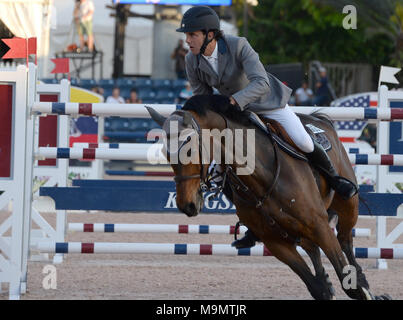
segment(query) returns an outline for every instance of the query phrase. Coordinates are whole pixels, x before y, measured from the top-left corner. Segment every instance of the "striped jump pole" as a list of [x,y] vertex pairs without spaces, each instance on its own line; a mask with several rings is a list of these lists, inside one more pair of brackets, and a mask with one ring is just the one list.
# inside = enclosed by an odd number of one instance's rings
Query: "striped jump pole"
[[170,171],[142,171],[122,170],[107,170],[104,172],[108,175],[121,176],[127,175],[132,176],[141,176],[166,177],[170,177],[174,176],[174,172]]
[[[92,224],[80,223],[69,223],[69,231],[88,232],[119,232],[142,233],[168,233],[191,234],[235,234],[235,226],[225,225],[191,225],[169,224],[108,224],[96,223]],[[247,229],[245,226],[240,226],[237,233],[240,234],[244,234]]]
[[[35,155],[37,159],[80,159],[91,160],[95,159],[112,160],[133,160],[155,162],[168,164],[168,162],[161,152],[161,144],[155,145],[151,144],[147,149],[137,148],[118,149],[96,148],[67,148],[45,147],[39,147]],[[360,165],[403,165],[403,155],[386,155],[372,154],[368,155],[362,154],[349,154],[350,163]]]
[[[123,232],[132,233],[167,233],[190,234],[235,234],[235,226],[227,225],[191,225],[169,224],[113,224],[93,223],[95,224],[87,223],[69,223],[68,228],[69,231],[82,232],[94,232],[117,233]],[[352,229],[353,237],[369,237],[371,233],[371,229],[358,228]],[[238,230],[237,234],[244,234],[247,229],[245,226],[240,226]]]
[[[272,256],[272,253],[263,245],[257,245],[251,248],[243,249],[237,249],[228,244],[181,244],[159,243],[116,243],[100,242],[92,243],[70,242],[39,242],[33,245],[32,249],[45,253],[61,253],[65,254],[70,253],[95,254],[164,254],[187,255],[207,255],[230,256]],[[353,248],[354,252],[356,258],[387,259],[403,259],[403,248]],[[307,256],[306,252],[301,247],[297,247],[297,251],[303,256]],[[324,256],[324,254],[321,250],[321,255]]]
[[107,149],[135,149],[146,150],[152,146],[162,148],[162,144],[158,143],[74,143],[72,148],[85,148],[96,149],[100,148]]
[[[123,149],[145,149],[149,148],[151,144],[147,143],[74,143],[73,146],[75,148],[90,148]],[[374,149],[364,148],[347,148],[346,151],[350,154],[373,154],[375,153]]]
[[353,164],[362,165],[387,165],[402,166],[403,164],[403,155],[395,155],[397,154],[390,155],[382,154],[384,155],[376,154],[349,154],[349,158],[351,163]]
[[[154,146],[158,145],[161,149],[163,144],[140,143],[74,143],[72,148],[85,148],[96,149],[100,148],[107,149],[130,149],[147,150],[150,146]],[[374,149],[364,148],[347,148],[346,151],[350,154],[373,154],[375,153]]]
[[151,107],[160,113],[164,116],[168,116],[173,112],[181,107],[180,105],[168,104],[126,104],[104,103],[67,103],[45,102],[34,102],[31,111],[32,113],[49,114],[69,115],[76,116],[80,115],[93,116],[117,116],[124,117],[147,118],[151,118],[145,106]]
[[[66,103],[44,102],[34,102],[31,109],[33,113],[57,114],[64,115],[110,116],[134,117],[141,118],[149,118],[149,114],[144,106],[150,106],[165,116],[170,114],[181,107],[180,105],[166,104],[118,104],[96,103]],[[315,112],[327,115],[333,120],[368,120],[373,119],[386,121],[403,120],[403,108],[366,108],[334,107],[292,107],[292,110],[298,113],[309,114]]]
[[364,108],[360,107],[355,108],[347,107],[292,107],[293,111],[297,113],[308,114],[315,112],[319,114],[323,114],[327,116],[332,120],[340,120],[338,121],[347,120],[371,120],[371,119],[384,121],[403,120],[403,108],[372,108],[368,107]]
[[364,148],[348,148],[346,149],[347,153],[352,154],[374,154],[375,152],[375,150],[374,149]]
[[100,148],[96,149],[84,148],[67,148],[45,147],[39,147],[35,155],[36,159],[77,159],[92,160],[96,159],[111,160],[132,160],[154,162],[168,164],[168,162],[161,152],[161,147],[157,146],[151,146],[146,149],[112,149]]

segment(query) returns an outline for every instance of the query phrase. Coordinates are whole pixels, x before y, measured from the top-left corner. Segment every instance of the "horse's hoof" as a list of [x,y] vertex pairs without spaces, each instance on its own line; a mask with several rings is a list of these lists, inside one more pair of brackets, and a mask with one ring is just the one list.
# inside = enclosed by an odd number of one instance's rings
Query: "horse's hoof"
[[335,295],[336,293],[329,276],[326,272],[324,268],[322,272],[323,273],[321,273],[315,277],[321,282],[324,280],[326,289],[324,293],[323,294],[323,299],[326,300],[334,300],[336,299]]
[[366,288],[362,287],[361,288],[361,289],[365,296],[365,300],[373,300],[377,298],[373,296]]
[[335,298],[335,295],[336,293],[329,276],[326,272],[326,282],[328,286],[328,289],[330,293],[333,297],[332,300],[336,299]]
[[390,295],[386,294],[382,294],[384,295],[376,296],[375,295],[375,300],[393,300]]

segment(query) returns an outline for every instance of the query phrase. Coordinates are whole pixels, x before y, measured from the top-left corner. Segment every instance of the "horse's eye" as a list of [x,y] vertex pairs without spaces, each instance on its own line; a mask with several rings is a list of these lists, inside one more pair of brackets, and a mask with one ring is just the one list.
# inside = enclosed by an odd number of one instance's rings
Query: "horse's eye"
[[190,157],[191,157],[191,150],[190,148],[187,152],[187,156]]

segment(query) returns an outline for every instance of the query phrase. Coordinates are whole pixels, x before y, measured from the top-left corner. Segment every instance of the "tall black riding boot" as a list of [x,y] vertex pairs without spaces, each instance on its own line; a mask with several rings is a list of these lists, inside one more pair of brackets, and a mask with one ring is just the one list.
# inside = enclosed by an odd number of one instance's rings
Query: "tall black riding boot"
[[337,193],[344,199],[346,200],[350,198],[355,195],[358,191],[357,187],[354,183],[343,177],[338,176],[336,171],[332,164],[330,159],[327,153],[320,144],[313,140],[314,146],[314,151],[310,153],[305,154],[314,167],[318,169],[324,175],[330,186]]
[[231,246],[235,247],[237,249],[250,248],[254,246],[255,246],[257,240],[258,242],[260,239],[254,235],[252,231],[248,229],[245,233],[244,237],[233,242],[232,242]]

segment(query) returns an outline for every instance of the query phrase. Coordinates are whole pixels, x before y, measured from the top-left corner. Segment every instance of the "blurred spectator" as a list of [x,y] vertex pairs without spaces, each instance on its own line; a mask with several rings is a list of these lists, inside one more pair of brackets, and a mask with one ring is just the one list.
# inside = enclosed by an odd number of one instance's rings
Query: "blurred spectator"
[[360,138],[358,139],[368,142],[376,151],[376,143],[377,133],[376,124],[367,124],[367,125],[364,129]]
[[175,59],[175,70],[178,79],[186,79],[185,66],[185,57],[188,52],[188,51],[184,46],[184,40],[180,39],[177,46],[174,50],[171,55],[171,59]]
[[295,95],[292,95],[289,100],[288,103],[289,106],[293,106],[297,105],[295,104],[296,98],[295,100]]
[[302,84],[302,86],[296,90],[295,95],[295,102],[296,106],[308,106],[312,105],[313,92],[312,91],[308,86],[308,85],[307,81],[303,81]]
[[80,42],[80,47],[81,51],[84,51],[85,43],[85,39],[84,37],[86,34],[87,38],[88,51],[92,52],[94,48],[93,28],[93,24],[94,4],[92,0],[76,0],[76,5],[74,11],[74,16],[76,24],[78,27],[78,31]]
[[105,97],[105,95],[104,88],[100,87],[98,87],[98,94],[99,94],[104,97]]
[[112,91],[112,96],[109,96],[106,101],[106,103],[119,103],[124,104],[125,102],[125,101],[120,95],[120,89],[118,87],[114,87]]
[[96,87],[91,88],[91,91],[98,94],[102,96],[104,96],[104,89],[101,87],[96,86]]
[[132,88],[130,92],[130,96],[126,101],[126,103],[137,104],[141,104],[142,102],[142,100],[138,98],[138,94],[136,89],[134,88]]
[[187,81],[185,84],[185,88],[184,88],[180,91],[178,99],[179,101],[179,103],[183,103],[191,97],[192,97],[193,93],[192,89],[189,82]]
[[330,101],[328,86],[328,82],[326,69],[322,67],[319,69],[320,75],[320,79],[321,80],[316,83],[316,91],[315,96],[313,100],[313,105],[322,106],[329,105]]

